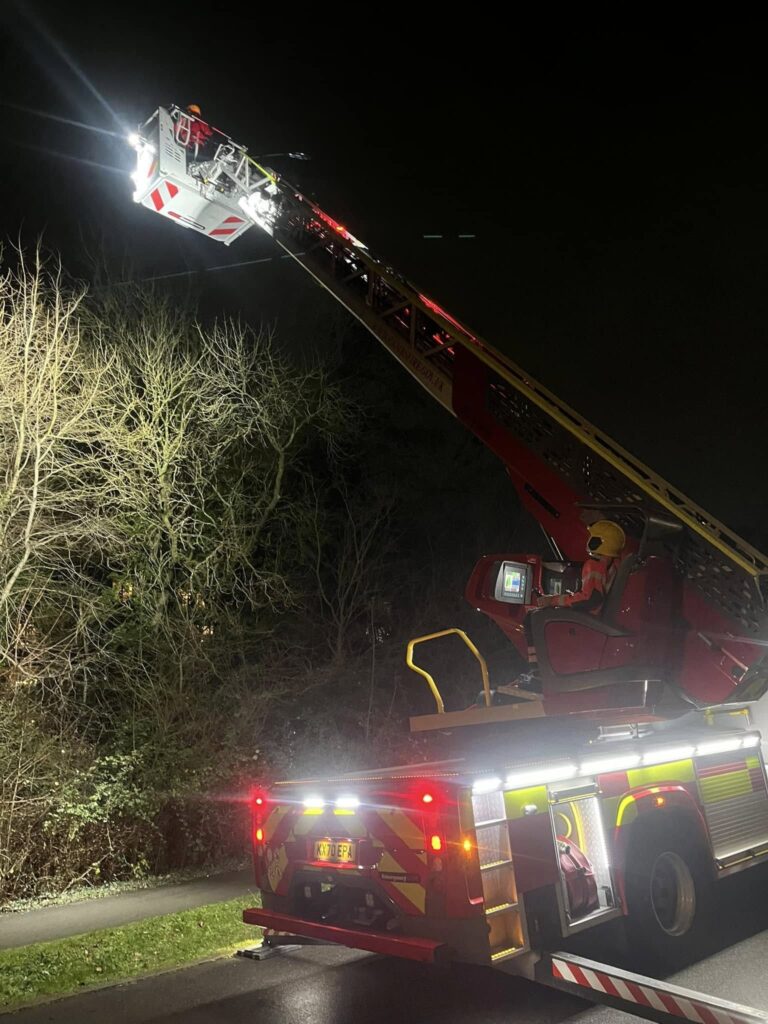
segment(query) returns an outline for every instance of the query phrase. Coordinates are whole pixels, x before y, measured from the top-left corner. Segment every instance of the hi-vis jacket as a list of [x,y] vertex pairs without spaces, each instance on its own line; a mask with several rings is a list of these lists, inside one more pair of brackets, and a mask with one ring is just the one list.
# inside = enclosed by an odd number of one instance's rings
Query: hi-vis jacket
[[616,559],[587,558],[583,564],[581,578],[581,589],[575,593],[552,596],[542,596],[537,599],[537,605],[541,607],[568,607],[574,605],[582,606],[578,610],[589,611],[598,611],[602,605],[606,594],[610,587],[616,572]]

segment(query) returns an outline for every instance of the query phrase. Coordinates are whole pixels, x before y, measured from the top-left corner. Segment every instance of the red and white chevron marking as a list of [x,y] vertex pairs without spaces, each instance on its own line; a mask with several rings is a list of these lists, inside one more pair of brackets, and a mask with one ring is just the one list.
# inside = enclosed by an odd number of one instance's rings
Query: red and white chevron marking
[[238,231],[243,223],[245,223],[244,219],[236,216],[229,216],[217,227],[209,232],[210,237],[216,237],[232,235]]
[[170,181],[165,181],[156,187],[150,194],[150,198],[156,211],[160,212],[168,201],[174,198],[179,191],[178,187]]
[[683,995],[684,990],[661,984],[657,987],[646,984],[649,979],[643,978],[643,984],[632,980],[625,972],[623,977],[612,975],[552,957],[552,972],[554,977],[566,982],[640,1006],[699,1024],[753,1024],[757,1021],[766,1019],[761,1013],[719,1000],[704,1001],[699,994],[691,992]]

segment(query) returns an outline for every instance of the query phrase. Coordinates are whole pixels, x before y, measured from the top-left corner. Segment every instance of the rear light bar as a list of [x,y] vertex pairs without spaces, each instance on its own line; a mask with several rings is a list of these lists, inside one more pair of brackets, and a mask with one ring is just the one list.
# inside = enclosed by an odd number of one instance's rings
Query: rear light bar
[[[394,789],[370,791],[359,794],[347,790],[325,793],[314,791],[287,791],[284,796],[278,797],[278,802],[293,805],[311,814],[329,813],[333,810],[348,812],[362,810],[367,806],[375,808],[397,808],[418,807],[424,810],[437,810],[438,805],[443,803],[440,793],[436,789],[423,790],[392,788]],[[393,786],[397,786],[399,779],[392,779]]]

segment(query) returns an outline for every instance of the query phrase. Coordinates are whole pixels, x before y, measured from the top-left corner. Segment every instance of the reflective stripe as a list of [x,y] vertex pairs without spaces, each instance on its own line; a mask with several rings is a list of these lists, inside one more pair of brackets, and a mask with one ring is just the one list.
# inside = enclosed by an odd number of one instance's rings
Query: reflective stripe
[[[551,961],[551,971],[554,978],[594,992],[617,997],[627,1003],[696,1024],[763,1024],[768,1018],[758,1010],[682,988],[662,981],[658,981],[565,954],[554,954]],[[641,1011],[638,1016],[648,1016]],[[629,1005],[629,1013],[634,1011]]]

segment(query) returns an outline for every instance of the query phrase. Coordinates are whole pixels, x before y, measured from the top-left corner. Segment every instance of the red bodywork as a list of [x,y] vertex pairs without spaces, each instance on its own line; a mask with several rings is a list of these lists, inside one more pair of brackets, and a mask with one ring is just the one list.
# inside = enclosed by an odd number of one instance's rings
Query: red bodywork
[[[246,911],[247,922],[312,938],[422,961],[438,959],[448,936],[451,947],[473,962],[485,963],[489,955],[478,854],[474,841],[468,792],[447,779],[419,777],[388,779],[386,771],[376,780],[279,785],[278,792],[254,805],[253,842],[256,881],[262,892],[263,909]],[[345,856],[352,846],[354,859],[341,863],[338,857],[317,857],[324,842],[345,844]],[[325,792],[323,806],[306,806],[306,792]],[[351,790],[357,795],[354,808],[339,808],[338,800]]]
[[[462,774],[458,760],[317,781],[283,783],[253,798],[255,879],[262,892],[262,907],[244,911],[245,922],[283,933],[422,962],[455,959],[480,965],[524,953],[540,941],[536,916],[564,907],[563,935],[571,925],[601,920],[624,908],[624,868],[638,821],[652,814],[683,822],[708,850],[709,836],[693,768],[678,761],[651,770],[656,780],[634,784],[628,770],[604,772],[585,782],[573,781],[572,791],[536,785],[505,791],[473,796],[471,774]],[[743,759],[730,763],[722,757],[696,771],[715,778],[743,770]],[[576,899],[579,889],[570,873],[579,870],[582,864],[593,880],[590,900]],[[354,860],[334,854],[317,858],[323,843],[354,844]],[[755,791],[765,795],[763,775],[758,769]],[[563,851],[563,842],[576,848]]]

